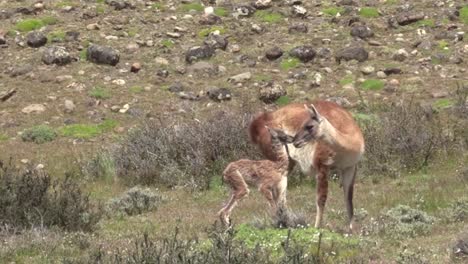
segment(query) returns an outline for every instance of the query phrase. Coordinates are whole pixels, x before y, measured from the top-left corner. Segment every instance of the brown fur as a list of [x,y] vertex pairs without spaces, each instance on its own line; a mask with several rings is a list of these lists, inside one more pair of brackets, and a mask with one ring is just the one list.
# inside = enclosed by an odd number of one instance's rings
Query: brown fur
[[[350,222],[352,222],[353,214],[352,198],[353,194],[353,188],[356,164],[363,152],[364,148],[364,141],[362,133],[360,129],[349,112],[333,102],[323,101],[314,101],[313,104],[321,116],[325,118],[335,129],[340,136],[344,145],[336,144],[332,146],[320,138],[316,138],[306,144],[313,144],[313,155],[311,164],[317,173],[317,203],[318,213],[316,221],[316,226],[320,225],[324,207],[326,202],[328,190],[328,182],[327,175],[332,167],[342,170],[343,177],[348,177],[346,187],[344,185],[345,196]],[[304,104],[290,104],[269,113],[264,113],[258,116],[251,122],[249,130],[251,137],[254,136],[253,143],[258,145],[260,149],[266,157],[273,160],[276,159],[272,154],[268,139],[265,135],[265,130],[262,126],[266,125],[273,127],[281,128],[295,137],[298,133],[306,134],[304,127],[311,119],[311,114],[304,106]],[[354,157],[358,157],[355,162]],[[352,172],[351,176],[348,175]]]
[[[223,179],[231,187],[231,194],[229,199],[225,206],[218,212],[218,214],[223,224],[228,225],[231,212],[237,202],[249,194],[248,186],[256,187],[264,195],[273,211],[275,211],[279,208],[285,206],[286,200],[285,196],[286,186],[286,182],[285,178],[287,175],[289,167],[289,159],[284,146],[284,142],[288,139],[282,138],[283,132],[282,135],[269,136],[272,145],[271,149],[276,158],[276,161],[266,160],[253,160],[243,159],[230,163],[223,172]],[[266,129],[269,135],[271,133]]]

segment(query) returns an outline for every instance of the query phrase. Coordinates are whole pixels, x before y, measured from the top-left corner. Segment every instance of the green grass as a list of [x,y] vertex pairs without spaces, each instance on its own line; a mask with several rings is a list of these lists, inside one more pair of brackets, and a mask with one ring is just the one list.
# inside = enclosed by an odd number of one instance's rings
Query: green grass
[[460,21],[467,25],[468,25],[468,6],[465,6],[459,10],[460,16],[459,14]]
[[5,133],[0,133],[0,142],[3,141],[5,141],[9,139],[8,135],[4,134]]
[[70,137],[83,139],[87,139],[95,137],[103,133],[107,132],[111,130],[118,125],[117,121],[109,119],[98,125],[92,124],[74,124],[62,127],[59,130],[60,135],[67,137]]
[[338,13],[342,14],[343,13],[345,9],[341,7],[329,7],[324,9],[323,8],[322,12],[327,15],[332,16],[336,16]]
[[281,61],[280,66],[281,69],[284,70],[288,70],[294,68],[295,68],[300,64],[300,60],[297,58],[292,57]]
[[101,4],[97,6],[96,7],[96,11],[98,14],[102,14],[105,13],[106,9],[107,8],[103,5]]
[[228,16],[228,11],[224,8],[215,8],[214,10],[214,14],[221,17],[224,17]]
[[130,28],[127,32],[129,37],[133,37],[137,35],[138,33],[138,29],[134,28]]
[[202,38],[206,37],[207,36],[211,33],[218,30],[222,36],[226,31],[224,27],[220,26],[211,26],[213,27],[203,29],[198,32],[198,36]]
[[360,9],[359,14],[361,17],[368,18],[374,18],[379,17],[379,13],[377,9],[376,8],[368,7],[364,7]]
[[166,10],[165,9],[165,6],[161,3],[153,3],[151,6],[152,9],[156,9],[162,11]]
[[418,21],[413,24],[417,27],[431,27],[431,28],[435,27],[435,21],[432,19],[425,19]]
[[344,86],[348,84],[352,84],[354,81],[354,76],[352,75],[348,75],[346,76],[342,79],[339,82],[340,85]]
[[449,43],[445,40],[440,40],[438,43],[438,48],[442,50],[446,50],[447,47],[448,49]]
[[198,12],[202,12],[204,9],[203,5],[202,5],[199,3],[189,3],[185,4],[182,4],[179,9],[180,10],[186,12],[190,12],[188,11],[194,10]]
[[82,50],[79,52],[79,57],[81,61],[86,61],[87,59],[87,50],[86,48]]
[[437,110],[441,110],[449,108],[453,106],[454,104],[454,103],[451,99],[445,98],[441,98],[443,99],[438,99],[433,105],[433,107]]
[[47,38],[48,40],[48,42],[63,42],[65,38],[65,32],[58,30],[60,31],[54,31],[48,34]]
[[143,88],[140,86],[133,86],[130,88],[130,92],[135,93],[139,93],[143,92]]
[[17,30],[21,32],[27,32],[35,30],[47,25],[52,25],[57,23],[58,19],[54,17],[50,16],[46,16],[39,19],[25,19],[20,21],[16,23],[15,28]]
[[172,49],[170,48],[174,47],[175,43],[171,40],[167,39],[165,39],[161,41],[161,44],[165,47],[169,49]]
[[96,0],[96,3],[100,3],[101,4],[105,2],[105,0]]
[[268,11],[264,10],[259,10],[254,13],[254,17],[261,21],[261,22],[272,23],[276,23],[280,22],[283,18],[283,17],[281,14]]
[[56,133],[53,129],[46,125],[39,125],[28,129],[23,132],[21,136],[23,141],[28,142],[33,142],[39,144],[41,144],[52,141],[56,138],[57,134]]
[[278,98],[275,102],[277,105],[282,106],[287,105],[291,101],[289,97],[285,95],[286,96],[282,96]]
[[361,84],[361,88],[364,90],[376,91],[381,90],[384,86],[384,81],[376,79],[367,79]]
[[89,91],[88,95],[97,99],[109,99],[111,96],[111,94],[109,90],[101,87],[95,87],[90,91]]

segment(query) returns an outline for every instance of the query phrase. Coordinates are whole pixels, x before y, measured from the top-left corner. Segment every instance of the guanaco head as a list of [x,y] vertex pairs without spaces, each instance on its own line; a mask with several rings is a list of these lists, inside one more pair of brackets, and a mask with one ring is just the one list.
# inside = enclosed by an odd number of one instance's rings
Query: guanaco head
[[269,133],[270,133],[272,141],[272,143],[273,145],[275,141],[279,143],[286,144],[294,143],[293,142],[294,138],[293,137],[286,134],[283,130],[271,128],[267,126],[265,126]]
[[296,148],[301,148],[310,141],[322,137],[322,131],[321,126],[323,118],[312,104],[310,106],[304,105],[309,114],[309,118],[305,121],[300,130],[298,131],[293,140],[293,143]]

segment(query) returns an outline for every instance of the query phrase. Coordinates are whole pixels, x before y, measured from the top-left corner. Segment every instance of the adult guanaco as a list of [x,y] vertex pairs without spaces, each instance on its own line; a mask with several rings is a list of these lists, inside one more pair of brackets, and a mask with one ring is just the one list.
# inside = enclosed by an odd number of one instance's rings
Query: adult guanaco
[[268,126],[272,128],[281,127],[286,134],[294,136],[293,143],[288,145],[291,159],[298,163],[304,173],[311,174],[316,173],[317,184],[316,197],[316,203],[317,213],[314,227],[321,227],[325,205],[328,193],[328,175],[331,168],[341,172],[341,177],[350,229],[352,230],[354,217],[353,204],[353,193],[356,174],[356,167],[364,152],[364,140],[361,130],[349,112],[335,103],[326,101],[314,101],[311,105],[297,104],[290,104],[271,112],[259,113],[249,126],[249,132],[252,142],[258,145],[260,149],[267,158],[275,161],[278,157],[272,149],[272,142],[264,126]]
[[293,137],[286,135],[283,131],[276,129],[265,128],[268,134],[271,150],[276,157],[276,161],[268,160],[255,160],[243,159],[229,163],[223,173],[224,182],[228,184],[231,189],[230,197],[226,204],[218,213],[222,223],[227,226],[230,222],[230,215],[237,202],[249,194],[249,186],[257,188],[267,200],[273,212],[286,206],[286,198],[287,176],[289,164],[289,158],[286,144],[293,142]]

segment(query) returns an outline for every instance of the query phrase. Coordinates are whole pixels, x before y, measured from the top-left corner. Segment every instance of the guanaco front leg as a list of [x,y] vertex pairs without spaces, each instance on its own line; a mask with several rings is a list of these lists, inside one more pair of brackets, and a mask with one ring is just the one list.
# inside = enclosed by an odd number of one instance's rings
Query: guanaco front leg
[[344,198],[346,206],[349,223],[349,227],[352,232],[353,229],[354,215],[353,204],[353,200],[354,184],[356,173],[357,171],[356,166],[352,166],[343,170],[342,175],[342,179],[344,195]]
[[323,218],[323,214],[327,198],[328,192],[328,181],[327,177],[329,168],[324,166],[318,169],[317,176],[317,183],[316,202],[317,214],[316,216],[315,227],[320,229]]

